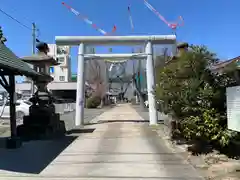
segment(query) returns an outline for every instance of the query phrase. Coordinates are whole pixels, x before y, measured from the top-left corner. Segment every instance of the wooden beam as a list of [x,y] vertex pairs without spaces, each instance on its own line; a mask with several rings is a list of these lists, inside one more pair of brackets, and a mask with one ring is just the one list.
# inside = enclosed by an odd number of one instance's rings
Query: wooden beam
[[9,84],[6,79],[5,76],[1,75],[0,76],[2,79],[6,87],[7,85],[9,88]]
[[17,71],[13,71],[6,69],[2,69],[4,68],[0,69],[0,75],[6,76],[7,75],[23,75]]
[[1,75],[0,74],[1,79],[0,80],[0,84],[9,94],[10,87],[5,77]]
[[10,87],[6,86],[5,85],[1,79],[0,80],[0,85],[8,92],[9,92],[9,88]]

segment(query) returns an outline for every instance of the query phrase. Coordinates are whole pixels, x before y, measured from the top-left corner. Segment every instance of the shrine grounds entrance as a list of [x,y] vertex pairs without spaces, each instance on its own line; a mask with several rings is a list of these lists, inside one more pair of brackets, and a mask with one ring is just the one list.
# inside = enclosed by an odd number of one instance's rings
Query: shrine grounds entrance
[[[76,109],[75,124],[77,126],[84,124],[84,109],[85,89],[84,91],[85,83],[85,79],[84,75],[85,63],[86,60],[99,59],[114,59],[112,60],[129,59],[133,58],[136,59],[146,59],[146,67],[147,85],[147,89],[149,109],[149,119],[150,125],[157,124],[158,118],[156,107],[156,103],[154,94],[155,84],[155,78],[153,56],[153,45],[158,45],[162,44],[175,45],[173,54],[177,53],[176,52],[176,35],[151,35],[149,36],[56,36],[55,39],[57,45],[62,46],[79,46],[78,56],[77,79]],[[85,54],[85,46],[90,45],[145,45],[145,52],[143,53],[116,54]]]

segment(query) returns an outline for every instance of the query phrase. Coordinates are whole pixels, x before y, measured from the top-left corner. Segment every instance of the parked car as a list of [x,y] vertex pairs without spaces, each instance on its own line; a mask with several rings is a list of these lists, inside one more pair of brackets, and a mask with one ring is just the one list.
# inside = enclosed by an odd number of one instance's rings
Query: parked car
[[[157,101],[156,102],[157,108],[159,111],[159,107],[160,107],[162,103],[161,102],[163,101],[159,100]],[[147,99],[144,103],[147,108],[149,108],[149,103]]]
[[147,108],[149,107],[149,104],[147,99],[144,103]]
[[[17,121],[21,121],[23,118],[23,116],[25,116],[29,114],[29,107],[33,104],[29,101],[25,100],[17,100],[16,105],[16,119]],[[4,105],[0,106],[0,112],[2,112],[1,118],[10,118],[10,104],[9,100],[8,100],[5,105],[4,107]],[[3,107],[4,109],[2,109]],[[1,111],[3,110],[3,112]]]

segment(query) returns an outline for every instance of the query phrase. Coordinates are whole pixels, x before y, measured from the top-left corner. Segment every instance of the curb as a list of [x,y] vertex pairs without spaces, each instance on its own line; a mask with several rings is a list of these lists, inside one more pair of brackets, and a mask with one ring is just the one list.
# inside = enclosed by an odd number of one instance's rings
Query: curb
[[[176,144],[172,141],[167,133],[166,131],[165,133],[164,126],[165,126],[164,124],[160,124],[158,127],[158,128],[151,128],[151,130],[156,132],[159,137],[163,140],[167,148],[168,148],[179,157],[187,161],[190,166],[195,170],[196,170],[202,180],[205,180],[206,176],[207,175],[202,172],[196,167],[195,166],[188,157],[189,157],[188,151],[187,151],[185,146],[181,146]],[[159,128],[161,126],[163,127],[163,129]],[[165,128],[167,128],[166,126]]]

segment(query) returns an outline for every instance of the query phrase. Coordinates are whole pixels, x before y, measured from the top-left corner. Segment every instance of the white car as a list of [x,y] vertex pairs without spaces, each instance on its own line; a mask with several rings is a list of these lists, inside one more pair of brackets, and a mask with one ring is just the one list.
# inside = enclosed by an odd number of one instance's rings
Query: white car
[[[149,108],[149,103],[147,99],[144,103],[147,108]],[[159,104],[163,101],[161,100],[157,101],[156,100],[156,104],[159,105],[161,105]]]
[[147,99],[144,103],[147,108],[149,107],[149,104]]
[[[23,118],[23,116],[29,115],[29,108],[32,104],[32,103],[26,100],[17,100],[16,105],[16,119],[17,121],[21,121]],[[10,105],[8,100],[5,105],[4,107],[4,105],[0,106],[0,111],[1,118],[10,118]]]

